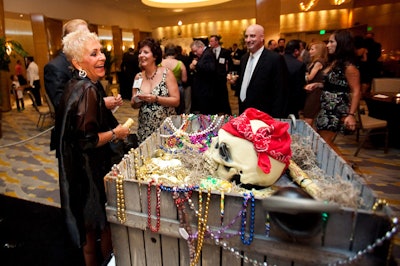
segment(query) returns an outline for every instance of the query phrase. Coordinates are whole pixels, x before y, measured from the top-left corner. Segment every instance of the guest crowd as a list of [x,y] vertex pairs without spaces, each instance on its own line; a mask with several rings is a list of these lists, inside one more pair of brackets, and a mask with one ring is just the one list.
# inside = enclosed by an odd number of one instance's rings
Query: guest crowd
[[[339,30],[332,33],[326,41],[312,40],[309,45],[301,40],[264,40],[264,27],[256,24],[251,25],[245,30],[243,48],[236,43],[230,48],[224,48],[221,35],[212,35],[208,38],[194,40],[187,55],[179,44],[167,43],[163,49],[158,41],[148,37],[140,41],[135,49],[131,48],[124,54],[118,77],[121,92],[109,97],[100,81],[105,75],[105,56],[97,34],[90,32],[85,21],[77,19],[66,22],[63,28],[63,48],[57,56],[44,67],[45,90],[56,110],[56,124],[52,134],[51,149],[55,149],[59,166],[61,205],[72,241],[78,248],[82,248],[85,265],[100,265],[109,258],[112,251],[110,228],[107,222],[104,204],[106,200],[103,178],[113,163],[118,162],[123,154],[119,153],[113,157],[118,141],[124,141],[132,132],[118,123],[113,114],[114,110],[123,104],[123,99],[129,99],[132,108],[139,109],[137,138],[139,145],[160,126],[166,117],[181,113],[233,115],[229,100],[230,89],[238,101],[239,114],[250,108],[256,108],[276,118],[286,118],[291,115],[304,120],[319,132],[322,138],[335,149],[332,139],[337,132],[347,132],[356,130],[356,114],[362,95],[370,90],[372,78],[379,76],[380,46],[369,33],[366,37],[354,36],[347,30]],[[37,105],[41,105],[39,70],[33,58],[28,56],[26,63],[26,80],[23,73],[21,61],[17,65],[12,80],[18,111],[24,111],[23,92],[28,89],[32,91]]]

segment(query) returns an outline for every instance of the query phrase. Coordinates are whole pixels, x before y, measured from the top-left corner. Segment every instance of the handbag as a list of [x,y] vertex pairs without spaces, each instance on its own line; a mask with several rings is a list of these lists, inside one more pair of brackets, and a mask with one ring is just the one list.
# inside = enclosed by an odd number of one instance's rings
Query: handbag
[[138,138],[136,134],[129,134],[127,138],[124,140],[118,140],[111,142],[109,142],[109,146],[111,151],[111,161],[112,165],[117,164],[121,161],[125,154],[127,154],[132,148],[134,149],[138,147]]

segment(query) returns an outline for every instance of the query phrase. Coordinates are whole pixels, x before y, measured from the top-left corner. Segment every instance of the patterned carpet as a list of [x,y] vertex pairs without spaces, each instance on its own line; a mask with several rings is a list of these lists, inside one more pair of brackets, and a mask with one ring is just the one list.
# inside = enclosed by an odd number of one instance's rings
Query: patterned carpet
[[[54,151],[49,151],[50,133],[50,128],[53,124],[52,118],[47,118],[42,129],[36,127],[39,115],[32,106],[30,101],[26,97],[25,102],[26,109],[22,112],[18,112],[15,107],[9,112],[2,113],[2,120],[3,136],[0,140],[0,194],[52,206],[59,207],[59,199],[57,162]],[[350,163],[355,164],[356,169],[375,192],[378,198],[387,200],[396,216],[400,217],[400,150],[390,147],[387,155],[383,151],[383,147],[374,147],[369,141],[360,152],[358,157],[352,156],[357,146],[354,134],[347,136],[338,136],[335,142],[339,147],[345,159]],[[129,102],[125,101],[123,106],[116,111],[115,116],[123,124],[129,116],[137,122],[137,111],[131,108]],[[236,99],[232,95],[231,102],[233,113],[237,112]],[[397,251],[395,247],[396,258],[400,258]]]

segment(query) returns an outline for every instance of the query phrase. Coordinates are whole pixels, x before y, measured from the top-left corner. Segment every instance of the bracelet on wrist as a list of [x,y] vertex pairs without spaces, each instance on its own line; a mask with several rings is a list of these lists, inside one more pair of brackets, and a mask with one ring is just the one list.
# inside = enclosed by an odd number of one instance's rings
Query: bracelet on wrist
[[110,141],[111,142],[115,141],[116,139],[116,135],[113,129],[111,130],[112,134],[112,137]]
[[352,116],[355,117],[355,114],[353,113],[348,113],[348,116]]

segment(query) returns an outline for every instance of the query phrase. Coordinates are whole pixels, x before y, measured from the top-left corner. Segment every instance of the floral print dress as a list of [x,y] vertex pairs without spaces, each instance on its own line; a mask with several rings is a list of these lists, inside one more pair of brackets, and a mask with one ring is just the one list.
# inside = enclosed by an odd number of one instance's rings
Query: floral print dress
[[[139,118],[138,116],[139,125],[137,134],[139,143],[141,143],[157,129],[161,126],[162,122],[169,116],[176,114],[175,108],[163,106],[155,102],[153,103],[142,102],[139,112]],[[162,78],[161,82],[155,87],[153,89],[151,93],[154,95],[164,97],[168,97],[169,95],[168,89],[166,83],[166,77],[168,69],[165,67]],[[140,93],[140,88],[138,92]],[[141,72],[139,75],[141,76]]]
[[350,89],[346,78],[344,72],[344,68],[341,68],[335,65],[326,75],[324,81],[324,88],[323,88],[320,100],[321,102],[321,109],[316,119],[316,126],[318,130],[327,130],[335,132],[341,131],[339,132],[345,133],[346,130],[342,120],[347,116],[350,108]]

